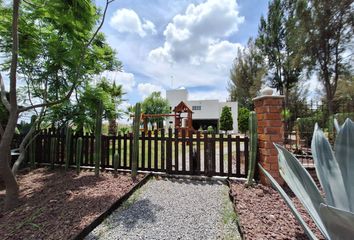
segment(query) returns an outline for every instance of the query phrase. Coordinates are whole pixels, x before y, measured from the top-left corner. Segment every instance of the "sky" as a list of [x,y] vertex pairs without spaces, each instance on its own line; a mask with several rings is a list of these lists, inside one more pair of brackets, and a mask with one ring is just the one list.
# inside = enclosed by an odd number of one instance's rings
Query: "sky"
[[[153,91],[160,91],[164,97],[166,90],[183,87],[189,90],[189,98],[194,100],[215,99],[226,101],[228,97],[227,89],[230,70],[238,49],[244,47],[250,37],[256,38],[259,20],[262,15],[267,15],[268,0],[146,0],[117,0],[110,4],[102,31],[105,33],[108,42],[117,52],[117,57],[123,64],[123,72],[105,72],[101,75],[124,86],[126,104],[133,104],[142,100]],[[105,1],[97,0],[96,4],[103,8]]]

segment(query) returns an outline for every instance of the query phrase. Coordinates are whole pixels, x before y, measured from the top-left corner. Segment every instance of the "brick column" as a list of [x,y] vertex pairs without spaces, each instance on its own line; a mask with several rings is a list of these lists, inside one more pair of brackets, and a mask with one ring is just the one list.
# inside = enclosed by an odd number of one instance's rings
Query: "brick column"
[[[284,184],[284,180],[280,176],[278,168],[278,155],[277,151],[272,143],[277,143],[282,145],[284,142],[284,124],[282,120],[281,113],[283,105],[284,96],[279,96],[265,95],[253,99],[255,108],[255,111],[257,115],[257,119],[258,129],[257,127],[258,137],[259,161],[262,166],[276,179],[279,184]],[[269,185],[268,181],[264,175],[260,171],[260,179],[262,184]]]

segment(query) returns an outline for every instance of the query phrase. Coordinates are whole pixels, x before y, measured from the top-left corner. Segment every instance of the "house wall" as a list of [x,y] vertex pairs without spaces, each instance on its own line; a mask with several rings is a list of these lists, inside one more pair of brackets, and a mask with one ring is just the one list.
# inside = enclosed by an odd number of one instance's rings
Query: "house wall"
[[[238,116],[238,106],[237,102],[220,102],[217,100],[188,100],[188,91],[185,89],[176,89],[172,90],[166,90],[166,98],[170,104],[172,113],[173,108],[178,105],[183,100],[193,112],[193,120],[203,120],[201,119],[210,120],[219,120],[223,107],[226,106],[231,107],[231,109],[233,120],[233,133],[238,133],[238,124],[237,120]],[[168,127],[170,121],[174,126],[174,119],[175,118],[171,117],[166,119]]]

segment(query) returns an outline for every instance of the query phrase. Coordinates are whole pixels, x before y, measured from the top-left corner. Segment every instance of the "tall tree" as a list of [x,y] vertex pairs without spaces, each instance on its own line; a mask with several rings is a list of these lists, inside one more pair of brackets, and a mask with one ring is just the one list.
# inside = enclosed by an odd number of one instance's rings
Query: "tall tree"
[[231,111],[230,107],[226,106],[225,105],[222,109],[222,112],[220,118],[220,130],[229,131],[229,130],[233,130],[233,120]]
[[[11,8],[1,2],[0,9],[1,32],[0,37],[0,51],[7,59],[2,68],[9,72],[10,89],[8,102],[6,98],[4,82],[0,73],[1,93],[1,100],[9,113],[6,125],[2,132],[0,143],[0,174],[6,187],[5,208],[10,209],[18,205],[18,194],[19,188],[15,176],[10,167],[10,155],[11,145],[19,115],[28,111],[39,110],[40,117],[35,121],[40,122],[46,109],[69,99],[74,91],[87,79],[87,73],[94,73],[83,67],[88,60],[87,56],[96,50],[91,46],[103,24],[108,5],[111,1],[107,0],[102,16],[102,20],[99,20],[100,14],[97,8],[89,0],[67,1],[52,0],[54,1],[38,0],[26,1],[20,6],[20,0],[14,0]],[[23,76],[28,87],[28,95],[34,95],[37,101],[18,107],[18,88],[19,76]],[[32,127],[19,147],[22,154],[33,131]],[[97,61],[92,61],[91,66],[99,65]],[[48,56],[56,55],[55,62]],[[50,69],[58,70],[52,75]]]
[[265,68],[262,57],[259,50],[255,45],[254,40],[250,38],[248,41],[247,48],[243,49],[244,50],[239,49],[237,57],[234,62],[234,64],[230,72],[230,80],[228,90],[232,101],[238,101],[238,105],[241,107],[245,107],[249,109],[253,109],[253,103],[252,98],[256,97],[257,93],[260,89],[262,84],[262,79],[265,73]]
[[268,15],[266,19],[262,16],[260,22],[258,37],[256,41],[267,61],[268,69],[268,76],[271,87],[276,88],[280,93],[285,95],[285,104],[288,105],[288,100],[289,90],[298,82],[300,74],[304,65],[304,61],[303,56],[300,54],[302,34],[301,36],[297,28],[298,20],[296,16],[296,1],[290,0],[273,0],[269,2],[268,11]]
[[[167,100],[161,96],[161,92],[154,92],[149,95],[149,96],[145,98],[141,105],[142,105],[142,112],[145,114],[168,114],[170,111],[169,104]],[[158,117],[154,118],[149,118],[148,122],[152,124],[156,122],[158,126],[162,126],[163,117]]]
[[305,39],[304,44],[306,48],[304,53],[311,58],[314,64],[312,69],[318,72],[319,78],[323,85],[326,94],[326,98],[328,105],[328,114],[332,115],[334,111],[334,107],[333,102],[341,75],[348,69],[348,65],[352,65],[351,58],[345,58],[345,51],[351,51],[349,43],[352,41],[354,24],[353,9],[353,0],[309,0],[305,1],[300,1],[299,8],[299,16],[301,25]]

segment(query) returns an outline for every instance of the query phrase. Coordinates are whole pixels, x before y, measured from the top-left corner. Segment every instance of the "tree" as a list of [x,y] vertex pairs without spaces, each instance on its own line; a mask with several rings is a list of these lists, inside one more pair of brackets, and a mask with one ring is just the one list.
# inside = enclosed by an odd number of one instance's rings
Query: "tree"
[[[170,109],[168,101],[161,96],[161,92],[153,92],[147,97],[146,97],[142,103],[142,112],[145,114],[166,114],[170,113]],[[148,121],[152,124],[156,122],[157,122],[158,126],[162,126],[163,117],[157,117],[155,118],[149,118]]]
[[[76,130],[76,132],[84,132],[93,133],[93,129],[95,125],[97,102],[101,101],[103,105],[103,115],[105,119],[108,119],[109,123],[108,130],[112,131],[108,134],[115,135],[117,131],[116,119],[120,117],[122,112],[119,106],[122,102],[123,93],[121,85],[112,84],[105,78],[103,78],[95,85],[88,82],[75,93],[76,101],[67,101],[62,104],[59,104],[54,107],[52,107],[44,118],[44,122],[50,123],[58,127],[64,126],[69,122]],[[116,127],[113,130],[112,124]]]
[[307,1],[301,1],[299,16],[301,20],[301,28],[305,37],[303,43],[306,47],[304,52],[312,61],[314,70],[319,73],[319,78],[323,85],[325,90],[328,107],[328,114],[332,115],[334,111],[334,107],[333,102],[341,75],[346,71],[352,62],[346,60],[345,53],[350,48],[349,44],[352,40],[354,24],[352,0],[309,0]]
[[248,122],[250,111],[249,109],[242,107],[238,109],[238,123],[239,131],[243,133],[247,133],[245,132],[248,131]]
[[301,46],[302,35],[297,28],[298,20],[296,16],[296,1],[288,0],[274,0],[269,3],[267,20],[262,15],[260,22],[258,37],[256,41],[257,45],[262,50],[262,55],[266,57],[268,65],[268,76],[271,87],[276,88],[280,93],[285,95],[285,106],[288,106],[288,98],[290,89],[298,82],[300,74],[304,66],[304,59],[301,53],[302,45]]
[[254,41],[250,38],[248,41],[247,47],[243,50],[239,49],[237,58],[235,59],[234,64],[230,72],[230,77],[229,88],[228,88],[230,95],[232,101],[238,101],[238,105],[241,107],[245,107],[249,109],[253,109],[253,103],[252,98],[256,97],[257,93],[260,89],[262,84],[262,79],[265,73],[265,68],[262,57],[260,54],[259,50],[255,45]]
[[233,130],[233,120],[231,111],[230,107],[226,106],[225,105],[222,109],[222,112],[220,118],[220,130],[229,131],[229,130]]
[[[62,1],[56,0],[50,1],[40,0],[26,1],[20,6],[20,0],[13,0],[12,9],[0,2],[0,50],[7,59],[1,68],[9,72],[10,89],[8,102],[6,98],[4,82],[0,73],[1,93],[1,99],[3,104],[9,112],[8,119],[0,141],[0,173],[6,188],[5,209],[10,209],[18,205],[18,194],[19,188],[15,176],[18,165],[15,164],[12,172],[10,166],[10,155],[11,145],[19,115],[25,112],[34,111],[39,115],[34,126],[39,124],[46,109],[62,103],[70,98],[75,90],[86,80],[87,76],[95,72],[83,67],[90,59],[86,56],[94,56],[95,48],[92,44],[103,24],[107,9],[111,1],[107,0],[100,22],[98,10],[90,1],[85,0],[71,1]],[[26,105],[19,107],[17,98],[19,89],[17,85],[19,81],[18,76],[24,77],[28,89],[27,93],[29,101]],[[27,143],[35,128],[33,126],[20,145],[21,154],[19,158],[23,158]],[[101,65],[95,60],[91,62],[91,66]],[[55,61],[52,61],[51,56],[55,56]],[[31,101],[35,97],[36,103]]]

